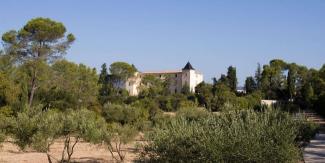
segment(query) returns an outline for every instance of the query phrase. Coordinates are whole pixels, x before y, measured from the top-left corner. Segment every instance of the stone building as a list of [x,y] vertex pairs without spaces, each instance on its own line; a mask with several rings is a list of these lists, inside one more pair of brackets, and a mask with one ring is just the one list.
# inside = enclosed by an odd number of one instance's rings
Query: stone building
[[165,79],[168,76],[171,83],[169,88],[172,93],[180,93],[182,89],[184,86],[188,86],[191,92],[195,92],[195,87],[202,82],[203,82],[203,76],[201,73],[194,69],[192,65],[188,62],[183,69],[174,71],[156,71],[140,72],[136,72],[134,76],[128,79],[125,83],[124,88],[128,91],[131,96],[135,96],[139,94],[139,89],[141,82],[141,80],[144,76],[149,75],[153,75],[161,79]]

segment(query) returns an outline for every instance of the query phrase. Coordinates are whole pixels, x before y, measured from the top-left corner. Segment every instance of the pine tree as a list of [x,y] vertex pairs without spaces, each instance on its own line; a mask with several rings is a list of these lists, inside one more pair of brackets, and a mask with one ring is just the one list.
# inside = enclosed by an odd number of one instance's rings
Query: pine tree
[[261,89],[261,85],[262,75],[262,71],[260,63],[258,63],[256,72],[255,73],[255,79],[257,87],[257,89]]
[[107,102],[108,101],[108,97],[110,93],[110,88],[108,76],[107,67],[105,63],[101,66],[101,72],[99,76],[98,84],[100,85],[99,92],[99,100],[101,104],[103,104]]
[[247,93],[251,93],[257,89],[257,85],[253,77],[251,76],[250,76],[246,78],[245,83],[245,88]]
[[228,85],[231,89],[231,90],[235,92],[237,88],[237,81],[236,72],[236,68],[232,66],[229,66],[228,68],[227,77],[228,81]]

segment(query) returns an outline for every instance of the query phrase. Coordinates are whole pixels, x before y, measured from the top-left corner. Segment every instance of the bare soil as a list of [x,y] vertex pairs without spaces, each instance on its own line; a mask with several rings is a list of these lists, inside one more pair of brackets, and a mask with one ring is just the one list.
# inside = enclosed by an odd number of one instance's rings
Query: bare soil
[[[0,151],[0,163],[48,163],[47,156],[45,153],[41,153],[28,149],[25,151],[20,151],[18,147],[9,141],[8,141],[1,144]],[[72,162],[95,163],[110,163],[116,162],[112,157],[110,153],[104,145],[94,145],[89,143],[83,142],[79,142],[76,146],[74,152],[72,156]],[[134,142],[125,146],[124,151],[125,149],[126,155],[125,162],[132,162],[138,158],[139,153],[136,147],[138,142]],[[50,154],[55,158],[51,161],[56,162],[55,160],[60,160],[63,148],[63,141],[58,139],[51,147]]]

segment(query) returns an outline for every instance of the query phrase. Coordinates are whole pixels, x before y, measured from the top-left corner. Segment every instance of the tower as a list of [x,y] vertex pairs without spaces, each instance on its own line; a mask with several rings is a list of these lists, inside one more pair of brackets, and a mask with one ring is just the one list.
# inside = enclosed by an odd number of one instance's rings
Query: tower
[[194,92],[195,91],[196,81],[196,74],[195,70],[191,64],[189,63],[191,62],[187,62],[187,63],[182,70],[182,87],[187,86],[188,86],[191,92]]

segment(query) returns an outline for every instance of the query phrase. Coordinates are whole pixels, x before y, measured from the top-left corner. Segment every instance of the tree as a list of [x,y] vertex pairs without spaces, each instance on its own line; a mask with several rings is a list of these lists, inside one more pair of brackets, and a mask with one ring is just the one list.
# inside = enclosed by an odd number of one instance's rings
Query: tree
[[195,89],[195,96],[197,97],[199,106],[202,106],[210,110],[211,104],[211,100],[213,97],[212,89],[212,85],[210,84],[208,84],[204,82],[203,82],[199,84],[198,84]]
[[257,84],[252,76],[250,76],[246,78],[245,83],[245,88],[247,93],[251,93],[257,89]]
[[[103,136],[103,130],[105,130],[106,126],[106,124],[103,118],[98,116],[96,113],[85,109],[80,109],[82,110],[73,111],[69,111],[65,114],[63,116],[62,125],[63,125],[61,134],[65,140],[64,142],[64,146],[61,159],[61,162],[70,162],[72,156],[76,145],[81,139],[87,142],[97,143],[101,143],[101,140]],[[67,158],[64,157],[67,156]]]
[[[218,83],[222,83],[226,85],[229,85],[229,82],[227,76],[225,74],[221,74],[220,79],[219,77]],[[214,83],[216,83],[215,81]]]
[[[20,90],[19,89],[12,80],[10,80],[9,76],[5,74],[0,72],[0,108],[7,105],[11,105],[16,102],[17,102]],[[0,111],[1,113],[1,109]]]
[[297,65],[294,64],[290,64],[289,67],[287,79],[287,87],[288,97],[289,95],[288,99],[293,99],[296,94],[296,89],[297,73]]
[[125,62],[115,62],[110,65],[110,71],[112,75],[115,79],[114,86],[120,87],[125,83],[127,79],[134,75],[134,73],[138,70],[135,67]]
[[306,108],[312,108],[312,107],[315,97],[313,88],[310,83],[306,83],[302,88],[301,93],[302,97],[301,102],[303,102],[303,106],[301,107]]
[[50,154],[50,149],[51,145],[53,145],[54,141],[60,137],[63,128],[62,119],[63,121],[62,113],[52,110],[50,110],[46,112],[39,112],[42,114],[36,119],[38,119],[38,123],[36,125],[37,131],[32,137],[31,144],[32,148],[39,152],[43,152],[46,153],[48,160],[49,163],[52,163],[52,159],[55,159],[56,161],[60,161],[54,157]]
[[191,91],[189,86],[186,82],[185,85],[182,87],[181,92],[183,94],[187,96],[189,96],[191,93]]
[[233,92],[235,92],[237,88],[237,81],[236,72],[236,68],[232,66],[229,66],[228,68],[227,77],[229,86]]
[[100,88],[99,89],[99,100],[101,104],[103,104],[107,102],[109,97],[108,97],[110,93],[112,88],[111,87],[110,83],[109,82],[109,76],[107,70],[106,64],[105,63],[100,67],[102,68],[100,73],[98,83]]
[[[124,162],[124,161],[126,154],[125,150],[123,149],[125,148],[124,146],[131,141],[132,141],[137,134],[137,132],[134,127],[127,125],[122,126],[117,124],[113,124],[112,127],[107,130],[103,140],[107,147],[112,157],[118,162]],[[113,153],[115,152],[118,154],[117,155]]]
[[13,62],[13,57],[9,55],[4,55],[4,54],[0,52],[0,72],[7,74],[9,74],[13,73],[13,72],[15,69]]
[[226,106],[231,105],[235,105],[235,101],[237,98],[235,94],[226,84],[222,83],[218,83],[215,85],[216,89],[215,96],[211,99],[210,110],[213,111],[217,111],[224,110]]
[[41,87],[39,93],[41,97],[41,102],[49,108],[55,108],[63,110],[71,108],[75,109],[95,107],[98,102],[98,76],[95,70],[86,66],[82,64],[77,64],[63,60],[59,60],[54,63],[50,68],[52,74],[47,81],[45,86]]
[[161,79],[156,76],[152,75],[146,75],[142,78],[141,82],[140,91],[139,97],[143,97],[141,98],[147,97],[152,98],[156,97],[160,95],[165,95],[166,90],[168,90],[168,88],[166,88],[164,84],[164,80]]
[[[10,134],[14,137],[14,142],[19,148],[23,150],[27,147],[31,147],[38,152],[43,152],[47,154],[48,160],[50,163],[54,159],[59,162],[70,162],[72,154],[74,153],[74,149],[77,143],[81,140],[97,144],[102,142],[103,132],[106,128],[106,124],[103,118],[98,116],[95,112],[84,109],[73,111],[75,110],[70,110],[63,112],[59,112],[55,110],[42,111],[42,107],[39,106],[32,109],[25,109],[21,112],[17,114],[17,117],[13,117],[11,121],[11,126]],[[64,146],[62,152],[61,160],[50,155],[50,147],[56,139],[64,137]]]
[[275,59],[270,61],[269,65],[264,65],[262,74],[261,83],[262,90],[265,94],[267,99],[275,99],[282,100],[286,98],[286,78],[284,74],[283,73],[286,69],[288,64],[283,61],[278,59]]
[[255,73],[255,78],[256,84],[258,89],[261,89],[261,85],[262,75],[261,65],[258,63],[256,72]]
[[36,79],[40,74],[39,70],[41,70],[36,66],[39,64],[32,64],[35,62],[52,62],[62,57],[75,39],[75,38],[71,33],[65,36],[66,30],[65,26],[62,23],[54,21],[48,18],[43,18],[39,17],[39,18],[32,19],[21,29],[18,32],[14,30],[9,31],[3,34],[2,39],[4,43],[5,49],[7,54],[15,57],[17,63],[29,63],[28,66],[32,69],[29,83],[28,104],[30,106],[32,105],[35,92],[38,88],[40,82]]

